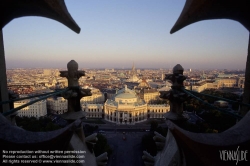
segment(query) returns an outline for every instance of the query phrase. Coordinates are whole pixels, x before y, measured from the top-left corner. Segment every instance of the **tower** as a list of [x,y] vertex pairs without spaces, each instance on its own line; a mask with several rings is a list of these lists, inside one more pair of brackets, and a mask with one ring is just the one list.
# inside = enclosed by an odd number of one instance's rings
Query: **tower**
[[132,76],[136,75],[136,72],[134,63],[133,61],[132,71],[131,69],[131,74]]

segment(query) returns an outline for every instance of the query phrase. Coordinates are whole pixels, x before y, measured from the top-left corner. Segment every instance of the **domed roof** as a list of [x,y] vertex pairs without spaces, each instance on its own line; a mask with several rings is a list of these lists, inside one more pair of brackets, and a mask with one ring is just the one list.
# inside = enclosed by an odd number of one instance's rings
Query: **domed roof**
[[118,91],[116,96],[114,97],[117,98],[124,99],[128,99],[137,98],[136,93],[132,90],[128,89],[126,85],[125,88],[122,89]]
[[115,98],[130,99],[133,98],[137,98],[135,94],[127,93],[122,93],[117,95],[116,96]]

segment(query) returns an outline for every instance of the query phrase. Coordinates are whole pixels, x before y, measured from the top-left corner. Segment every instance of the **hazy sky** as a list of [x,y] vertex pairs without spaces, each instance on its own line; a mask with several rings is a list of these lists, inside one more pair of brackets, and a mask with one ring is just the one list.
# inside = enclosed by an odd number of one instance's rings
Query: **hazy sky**
[[65,0],[69,12],[81,29],[80,34],[77,34],[62,24],[56,21],[41,17],[24,17],[16,19],[11,22],[3,28],[5,51],[5,55],[7,68],[62,68],[66,67],[67,62],[73,59],[77,61],[80,68],[114,68],[131,67],[134,61],[136,68],[170,68],[179,63],[186,69],[191,68],[196,69],[200,68],[205,69],[245,69],[246,60],[249,35],[248,31],[239,23],[231,20],[212,20],[199,22],[188,26],[172,35],[169,33],[179,16],[185,3],[185,0]]

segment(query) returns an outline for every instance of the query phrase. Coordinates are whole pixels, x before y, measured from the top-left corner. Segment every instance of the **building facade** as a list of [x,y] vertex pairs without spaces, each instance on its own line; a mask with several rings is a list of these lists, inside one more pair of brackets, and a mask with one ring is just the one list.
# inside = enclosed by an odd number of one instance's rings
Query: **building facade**
[[[104,99],[104,95],[100,95],[100,90],[95,90],[93,95],[99,96],[99,98],[94,96],[83,97],[81,100],[81,105],[82,111],[86,113],[86,118],[102,118],[110,122],[118,124],[133,124],[145,121],[149,118],[164,118],[164,114],[170,110],[170,107],[166,104],[149,104],[147,103],[137,95],[135,91],[130,89],[125,85],[125,88],[116,91],[115,96],[111,99],[107,99],[105,103],[103,104]],[[66,113],[68,109],[67,107],[68,103],[67,100],[62,97],[58,97],[56,98],[51,98],[47,99],[48,107],[51,113],[57,114],[61,114]],[[158,97],[159,95],[158,91],[157,93]]]
[[83,103],[85,104],[81,104],[82,108],[82,111],[86,113],[86,118],[103,118],[103,114],[104,116],[103,111],[104,113],[103,108],[103,104],[87,104]]
[[[244,88],[245,79],[244,77],[240,77],[238,78],[218,78],[212,81],[213,80],[206,80],[197,82],[194,84],[192,86],[192,90],[197,92],[201,92],[207,89],[211,89],[228,88]],[[187,85],[186,88],[186,89],[190,89],[190,86],[192,85]]]
[[104,94],[103,96],[103,92],[102,94],[99,89],[94,88],[84,87],[86,90],[86,88],[91,89],[91,91],[92,95],[90,96],[86,96],[82,98],[81,99],[81,104],[88,104],[86,103],[90,104],[94,104],[98,103],[99,104],[103,104],[105,99]]
[[47,101],[48,110],[52,113],[55,114],[62,114],[67,112],[68,108],[67,105],[68,107],[68,101],[62,97],[51,97],[53,98],[48,98]]
[[135,88],[136,91],[139,97],[142,99],[147,103],[154,103],[160,100],[159,95],[160,95],[158,90],[154,88],[150,88],[152,87],[147,83],[147,81],[143,79],[140,83],[137,88]]
[[[46,102],[47,104],[46,100],[42,100],[40,101],[35,103],[19,110],[18,109],[18,113],[17,116],[24,117],[33,117],[37,118],[47,115],[47,109]],[[14,108],[16,108],[23,105],[28,103],[32,101],[33,100],[37,99],[38,98],[33,98],[31,99],[25,100],[14,102]]]
[[164,118],[165,113],[169,112],[170,108],[171,107],[165,104],[149,104],[147,110],[147,118]]
[[238,88],[244,88],[245,81],[245,77],[239,77],[238,80]]
[[110,122],[112,122],[118,124],[133,124],[145,121],[149,118],[164,118],[164,114],[169,111],[170,107],[164,104],[160,105],[151,105],[147,104],[144,100],[140,98],[136,95],[135,91],[128,89],[126,85],[123,89],[119,90],[113,100],[109,99],[105,102],[104,107],[104,119]]
[[146,103],[153,103],[159,100],[160,99],[159,96],[160,94],[158,93],[160,92],[155,89],[144,89],[143,92],[143,99],[144,99]]

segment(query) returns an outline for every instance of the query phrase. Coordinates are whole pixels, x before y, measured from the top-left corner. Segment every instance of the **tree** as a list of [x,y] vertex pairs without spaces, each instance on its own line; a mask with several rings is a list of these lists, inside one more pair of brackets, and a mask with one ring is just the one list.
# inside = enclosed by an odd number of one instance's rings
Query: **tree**
[[51,131],[56,130],[61,128],[61,127],[53,123],[51,119],[46,117],[39,118],[39,120],[34,117],[16,117],[16,120],[17,126],[21,127],[26,130],[28,131],[39,132]]

